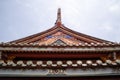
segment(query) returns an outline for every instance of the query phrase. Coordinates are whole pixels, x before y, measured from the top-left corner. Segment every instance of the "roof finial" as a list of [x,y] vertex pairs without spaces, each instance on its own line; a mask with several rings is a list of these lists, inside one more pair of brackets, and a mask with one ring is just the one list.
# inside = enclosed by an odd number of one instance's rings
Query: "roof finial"
[[57,17],[57,18],[56,22],[57,26],[61,26],[61,8],[58,8]]

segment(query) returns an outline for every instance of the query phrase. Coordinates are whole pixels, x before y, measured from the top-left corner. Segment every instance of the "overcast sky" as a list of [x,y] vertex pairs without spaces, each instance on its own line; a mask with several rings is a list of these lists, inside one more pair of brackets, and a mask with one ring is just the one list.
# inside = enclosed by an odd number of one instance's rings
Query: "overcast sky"
[[0,0],[0,42],[5,42],[10,41],[21,38],[40,32],[48,29],[54,26],[55,20],[56,22],[56,16],[57,10],[60,6],[62,13],[62,23],[67,27],[76,31],[86,34],[96,37],[111,41],[116,42],[120,42],[120,0]]

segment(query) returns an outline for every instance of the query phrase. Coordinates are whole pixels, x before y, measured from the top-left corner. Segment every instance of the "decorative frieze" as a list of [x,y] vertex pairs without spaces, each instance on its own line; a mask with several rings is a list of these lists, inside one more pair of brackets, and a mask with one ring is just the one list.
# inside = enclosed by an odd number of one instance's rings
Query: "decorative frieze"
[[75,61],[70,60],[66,61],[51,61],[53,60],[45,61],[31,61],[33,60],[23,61],[22,60],[15,62],[17,61],[7,60],[9,61],[0,60],[0,67],[8,66],[12,68],[13,67],[18,67],[16,66],[21,67],[27,67],[25,68],[29,67],[33,68],[31,67],[46,68],[70,68],[68,67],[72,68],[71,67],[77,68],[84,67],[82,68],[87,67],[91,67],[92,66],[98,68],[96,67],[103,66],[107,66],[105,67],[109,66],[107,67],[111,66],[115,67],[113,66],[119,66],[120,64],[120,60],[117,59],[116,61],[107,60],[104,62],[100,61],[102,60],[97,60],[93,62],[92,60],[88,60],[84,61],[84,62],[80,60],[75,60],[77,61],[73,60]]

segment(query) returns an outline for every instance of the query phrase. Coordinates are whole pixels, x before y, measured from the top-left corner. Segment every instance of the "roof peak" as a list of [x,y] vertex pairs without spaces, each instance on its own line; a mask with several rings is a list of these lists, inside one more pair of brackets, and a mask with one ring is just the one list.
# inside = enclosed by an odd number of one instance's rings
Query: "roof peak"
[[57,15],[56,25],[59,27],[60,25],[61,27],[61,22],[62,24],[61,19],[61,8],[58,8]]

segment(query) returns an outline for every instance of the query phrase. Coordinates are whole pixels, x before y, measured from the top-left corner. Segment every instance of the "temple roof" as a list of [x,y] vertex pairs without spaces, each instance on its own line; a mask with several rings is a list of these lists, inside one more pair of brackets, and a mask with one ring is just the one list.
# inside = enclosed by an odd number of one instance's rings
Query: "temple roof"
[[23,44],[33,44],[46,45],[50,45],[54,46],[59,45],[59,46],[61,45],[65,45],[69,46],[74,45],[78,45],[78,46],[82,44],[82,45],[91,44],[103,44],[101,43],[107,44],[109,43],[110,44],[114,43],[106,40],[105,40],[94,37],[81,33],[74,31],[68,28],[62,24],[61,17],[61,10],[59,7],[57,14],[57,19],[55,25],[51,28],[45,31],[32,35],[27,37],[12,41],[9,43],[15,43],[20,44],[18,43]]
[[88,69],[89,71],[89,69],[93,70],[93,73],[97,69],[102,69],[103,71],[110,68],[114,71],[118,69],[119,69],[120,63],[120,44],[112,42],[94,37],[81,33],[74,31],[68,28],[62,24],[61,15],[61,10],[59,7],[57,14],[57,19],[54,26],[51,28],[47,30],[30,36],[16,40],[10,42],[4,43],[0,43],[0,57],[1,55],[0,64],[0,69],[64,69],[80,69],[84,69],[82,70]]

